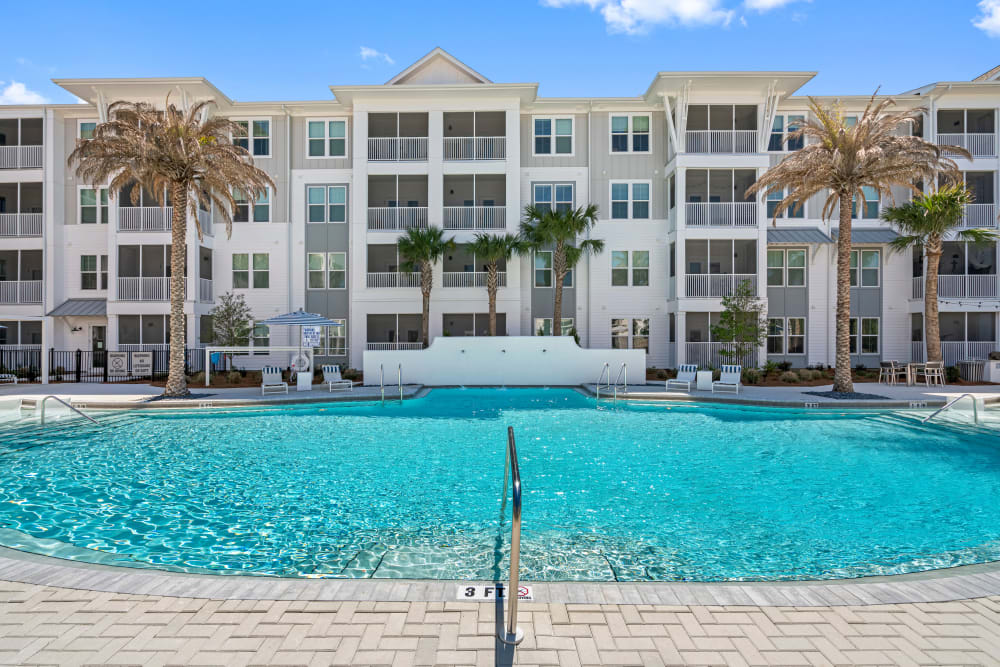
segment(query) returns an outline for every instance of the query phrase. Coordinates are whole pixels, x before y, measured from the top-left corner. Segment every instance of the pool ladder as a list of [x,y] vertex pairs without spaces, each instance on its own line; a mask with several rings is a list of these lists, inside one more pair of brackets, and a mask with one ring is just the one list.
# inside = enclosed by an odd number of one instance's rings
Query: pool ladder
[[524,640],[524,632],[517,624],[519,593],[519,564],[522,508],[521,493],[521,481],[513,427],[507,426],[507,443],[504,470],[504,478],[500,522],[502,527],[506,512],[508,481],[511,487],[512,513],[509,582],[507,590],[508,605],[506,627],[497,633],[498,639],[507,645],[518,645]]
[[[41,426],[45,424],[45,410],[46,402],[50,399],[54,400],[70,409],[72,411],[83,417],[93,423],[97,424],[98,422],[94,419],[66,401],[54,395],[47,395],[42,398],[40,403],[36,402],[35,407],[39,409],[40,421]],[[24,407],[24,400],[22,400],[21,407]]]
[[975,425],[980,423],[980,409],[984,409],[985,405],[982,398],[977,398],[973,393],[964,393],[950,401],[927,417],[922,420],[922,423],[927,423],[939,414],[947,410],[964,398],[969,398],[972,400],[974,420]]
[[[401,380],[401,363],[397,365],[397,383],[400,403],[402,404],[404,399],[403,388]],[[380,363],[380,384],[381,404],[385,405],[384,365]]]
[[618,387],[621,387],[623,395],[628,393],[627,376],[627,365],[624,361],[620,367],[614,384],[612,384],[611,377],[611,368],[609,363],[605,362],[598,380],[596,388],[596,398],[600,401],[600,394],[603,382],[606,376],[607,380],[604,387],[608,392],[612,393],[613,399],[617,400]]

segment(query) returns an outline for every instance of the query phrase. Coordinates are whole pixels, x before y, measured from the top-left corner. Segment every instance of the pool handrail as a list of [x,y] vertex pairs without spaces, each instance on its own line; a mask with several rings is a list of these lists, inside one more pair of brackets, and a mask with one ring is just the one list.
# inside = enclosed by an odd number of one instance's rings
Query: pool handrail
[[507,426],[507,443],[504,468],[504,483],[502,495],[501,526],[504,517],[507,497],[508,479],[511,483],[512,519],[510,550],[510,561],[509,584],[507,590],[508,604],[506,629],[498,632],[498,639],[507,645],[518,645],[524,640],[524,633],[517,625],[519,590],[519,567],[521,524],[522,517],[521,482],[513,427]]
[[399,363],[397,367],[397,379],[399,394],[400,403],[402,404],[403,400],[403,386],[401,380],[401,363]]
[[53,399],[67,407],[71,410],[95,424],[99,423],[96,420],[82,412],[81,410],[75,407],[68,402],[54,395],[47,395],[41,400],[40,407],[40,424],[44,426],[45,420],[45,405],[47,400]]
[[605,362],[602,367],[602,370],[596,385],[596,397],[599,401],[600,396],[601,382],[607,374],[607,387],[610,391],[611,387],[610,366],[610,362]]
[[[621,384],[624,394],[628,394],[627,375],[627,362],[622,362],[618,375],[615,382],[615,394],[617,394],[617,387],[620,385],[619,380],[624,380]],[[609,378],[610,381],[610,375]]]
[[381,403],[384,407],[385,401],[384,376],[384,365],[380,363],[380,383]]
[[980,423],[979,414],[979,404],[981,399],[977,398],[974,393],[965,393],[948,402],[942,407],[933,412],[932,414],[922,420],[922,423],[926,423],[939,414],[947,410],[960,400],[967,397],[972,399],[974,421],[975,425]]

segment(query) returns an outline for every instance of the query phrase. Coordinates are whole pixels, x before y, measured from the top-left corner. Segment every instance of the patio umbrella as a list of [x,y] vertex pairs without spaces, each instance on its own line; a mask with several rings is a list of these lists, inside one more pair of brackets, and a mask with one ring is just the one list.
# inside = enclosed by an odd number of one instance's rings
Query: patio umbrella
[[320,315],[306,312],[301,309],[297,311],[273,317],[259,322],[269,326],[276,325],[295,326],[299,326],[299,335],[298,339],[299,351],[296,361],[302,358],[302,327],[307,326],[336,326],[338,323]]

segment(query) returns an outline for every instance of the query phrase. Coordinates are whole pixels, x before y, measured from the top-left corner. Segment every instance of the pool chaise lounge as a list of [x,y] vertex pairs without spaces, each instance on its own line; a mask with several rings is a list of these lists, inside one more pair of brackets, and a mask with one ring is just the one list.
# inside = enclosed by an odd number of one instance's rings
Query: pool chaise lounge
[[721,369],[720,379],[712,382],[712,392],[721,391],[733,391],[738,395],[741,382],[742,368],[740,365],[723,365]]
[[262,370],[262,375],[261,394],[264,395],[268,393],[275,393],[279,392],[288,393],[288,384],[282,380],[281,370],[277,367],[269,366],[265,366]]
[[344,379],[341,374],[340,365],[323,365],[322,368],[324,382],[327,386],[329,391],[353,391],[354,386],[359,383]]
[[693,383],[695,382],[698,368],[697,364],[682,364],[678,369],[678,373],[676,378],[666,380],[665,387],[665,391],[670,391],[672,387],[682,388],[686,391],[690,391]]

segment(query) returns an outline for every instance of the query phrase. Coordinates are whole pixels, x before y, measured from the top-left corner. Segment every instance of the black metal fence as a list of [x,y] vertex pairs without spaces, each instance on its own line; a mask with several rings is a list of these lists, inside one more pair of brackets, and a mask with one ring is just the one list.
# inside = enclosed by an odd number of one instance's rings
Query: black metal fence
[[[49,382],[123,382],[164,379],[168,376],[170,355],[168,350],[151,350],[151,365],[140,370],[132,353],[125,352],[124,365],[119,371],[109,368],[109,351],[37,349],[0,349],[0,374],[11,374],[16,376],[19,382],[41,382],[42,354],[48,354]],[[204,349],[186,349],[185,354],[186,373],[192,374],[204,370]]]

